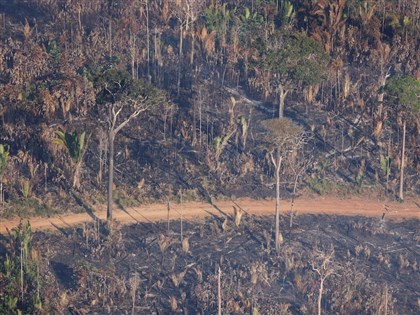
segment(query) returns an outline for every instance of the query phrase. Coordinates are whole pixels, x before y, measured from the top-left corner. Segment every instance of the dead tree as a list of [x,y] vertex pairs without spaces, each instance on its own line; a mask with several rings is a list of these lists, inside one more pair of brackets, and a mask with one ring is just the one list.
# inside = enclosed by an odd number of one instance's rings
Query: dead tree
[[331,249],[327,252],[319,250],[315,250],[312,255],[310,263],[312,269],[319,277],[319,285],[317,303],[317,314],[321,315],[321,309],[322,295],[323,293],[325,280],[332,275],[336,274],[337,270],[336,266],[335,266],[333,261],[334,255],[334,249],[331,245]]
[[264,149],[268,152],[269,158],[275,169],[276,193],[275,227],[275,242],[276,252],[279,253],[280,249],[280,245],[282,242],[282,237],[280,230],[280,181],[281,170],[283,161],[289,157],[292,152],[295,152],[304,145],[306,137],[303,129],[301,126],[297,125],[287,118],[281,118],[279,119],[270,119],[263,122],[263,126],[266,131],[263,139],[265,148]]
[[202,13],[205,8],[205,0],[172,0],[172,8],[174,15],[178,20],[179,24],[179,60],[178,65],[177,88],[177,94],[179,95],[180,91],[181,79],[182,66],[183,60],[183,40],[185,36],[189,34],[191,37],[191,44],[190,65],[193,65],[194,61],[196,32],[195,29],[195,23]]
[[293,159],[289,160],[289,166],[293,173],[294,179],[293,184],[292,197],[290,211],[290,218],[289,227],[292,228],[293,224],[294,210],[293,212],[294,201],[295,201],[298,182],[300,178],[306,171],[312,163],[312,157],[311,157],[304,160],[300,163],[299,164],[296,160],[298,159]]
[[[146,102],[147,96],[142,99],[121,101],[109,104],[108,105],[108,150],[109,154],[108,161],[108,183],[107,206],[107,219],[109,222],[112,218],[113,198],[114,172],[114,152],[115,138],[119,131],[127,125],[131,120],[135,118],[141,113],[147,110]],[[125,107],[131,107],[130,114],[120,122],[118,121],[122,112]]]

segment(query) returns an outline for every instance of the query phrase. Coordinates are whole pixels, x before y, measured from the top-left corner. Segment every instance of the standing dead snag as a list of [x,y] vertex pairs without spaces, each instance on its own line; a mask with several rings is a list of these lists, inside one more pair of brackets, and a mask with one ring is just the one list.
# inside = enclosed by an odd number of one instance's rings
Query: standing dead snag
[[131,314],[135,314],[135,306],[137,291],[139,287],[140,281],[139,273],[138,272],[134,272],[136,273],[132,274],[129,280],[131,295],[130,293],[132,300],[132,310]]
[[289,227],[292,228],[293,224],[293,218],[295,214],[293,210],[294,203],[296,196],[297,185],[300,177],[301,177],[312,163],[312,157],[306,159],[301,163],[296,162],[297,159],[290,159],[289,161],[289,165],[294,175],[294,182],[293,187],[291,204],[290,211],[290,216]]
[[[108,188],[107,211],[107,220],[112,220],[113,193],[114,177],[114,152],[115,138],[119,131],[127,125],[131,120],[135,118],[141,113],[147,110],[146,102],[147,96],[142,99],[135,100],[119,101],[114,103],[108,104],[108,146],[109,150],[108,167]],[[131,112],[123,121],[119,123],[117,122],[120,115],[125,106],[133,108]]]
[[267,131],[264,137],[264,147],[268,154],[271,162],[275,168],[276,192],[275,228],[275,242],[276,252],[279,253],[280,245],[283,240],[280,230],[279,224],[280,202],[280,173],[284,159],[287,159],[291,153],[301,148],[305,142],[305,134],[303,129],[301,126],[297,125],[287,118],[280,118],[278,119],[271,119],[263,121],[263,128]]
[[217,288],[218,296],[218,315],[221,315],[222,313],[222,299],[221,282],[221,269],[219,265],[218,270],[218,290]]
[[4,201],[3,194],[3,174],[7,165],[7,164],[9,157],[9,151],[10,149],[9,145],[0,144],[0,202],[2,205]]
[[317,302],[317,308],[318,310],[316,314],[321,315],[321,307],[322,297],[324,286],[325,280],[332,275],[334,275],[337,271],[333,263],[334,253],[334,249],[331,245],[331,248],[329,252],[319,251],[321,250],[315,250],[312,256],[310,263],[313,271],[319,275],[319,286]]

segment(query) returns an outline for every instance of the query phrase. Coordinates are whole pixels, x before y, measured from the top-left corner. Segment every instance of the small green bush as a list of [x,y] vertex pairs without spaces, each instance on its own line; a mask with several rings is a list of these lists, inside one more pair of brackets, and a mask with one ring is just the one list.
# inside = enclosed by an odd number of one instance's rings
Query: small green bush
[[330,181],[328,179],[316,177],[317,176],[312,176],[309,181],[309,187],[315,192],[321,195],[323,195],[327,193],[327,192],[331,190],[332,185]]
[[37,199],[29,198],[30,199],[17,200],[13,200],[7,204],[2,215],[6,218],[16,217],[24,217],[37,216],[48,217],[52,215],[58,213],[54,209],[38,200]]

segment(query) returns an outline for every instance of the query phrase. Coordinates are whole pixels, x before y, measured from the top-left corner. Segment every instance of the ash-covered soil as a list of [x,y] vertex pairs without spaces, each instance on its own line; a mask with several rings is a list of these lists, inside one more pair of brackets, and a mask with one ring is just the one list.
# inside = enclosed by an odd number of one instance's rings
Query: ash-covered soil
[[399,222],[361,217],[310,215],[300,215],[294,218],[292,229],[289,225],[289,217],[282,217],[283,242],[278,254],[274,250],[273,217],[258,217],[245,214],[237,227],[234,216],[223,218],[214,216],[201,223],[192,223],[182,222],[140,223],[129,226],[112,225],[111,229],[100,224],[88,223],[82,227],[66,229],[54,234],[38,232],[33,235],[33,248],[38,249],[46,266],[44,278],[54,289],[54,295],[47,297],[55,310],[68,314],[211,314],[217,313],[219,267],[223,314],[316,314],[321,278],[324,278],[321,306],[324,314],[368,314],[390,312],[397,314],[414,314],[419,312],[420,275],[419,271],[420,221],[412,219]]

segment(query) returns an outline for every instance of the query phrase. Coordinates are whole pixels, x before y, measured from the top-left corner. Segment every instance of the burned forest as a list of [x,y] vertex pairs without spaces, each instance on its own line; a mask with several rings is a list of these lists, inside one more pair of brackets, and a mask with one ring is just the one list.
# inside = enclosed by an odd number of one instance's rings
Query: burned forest
[[[22,220],[0,236],[0,314],[399,314],[420,314],[419,216],[388,219],[389,203],[420,207],[420,2],[411,0],[0,0],[0,224]],[[339,209],[332,215],[293,212],[294,201],[300,198],[315,199],[328,198],[355,198],[383,201],[384,209],[378,216],[350,216]],[[158,203],[167,204],[168,216],[153,221],[133,219],[131,226],[114,219],[115,213]],[[75,215],[87,212],[92,220],[78,225],[56,226],[53,232],[32,229],[29,219]],[[203,220],[170,219],[169,215],[189,202],[210,203],[221,215],[210,214]],[[255,215],[245,209],[245,200],[276,200],[270,216]],[[233,201],[230,209],[218,209],[216,202]],[[106,219],[99,219],[98,212],[106,211]]]

